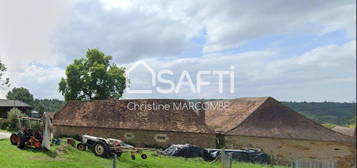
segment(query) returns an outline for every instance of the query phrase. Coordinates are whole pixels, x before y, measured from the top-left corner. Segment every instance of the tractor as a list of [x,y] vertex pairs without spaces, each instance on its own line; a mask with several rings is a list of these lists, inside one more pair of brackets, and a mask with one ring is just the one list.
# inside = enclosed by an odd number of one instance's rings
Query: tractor
[[141,159],[146,159],[147,155],[142,153],[142,149],[136,148],[117,139],[109,138],[105,138],[86,135],[82,135],[81,138],[81,143],[78,144],[77,147],[78,150],[85,151],[87,148],[92,150],[93,151],[95,155],[103,157],[108,157],[114,154],[115,154],[119,157],[124,152],[130,152],[132,160],[135,160],[135,154],[137,153],[141,154]]
[[[49,120],[49,115],[44,114],[43,118],[39,119],[40,118],[21,117],[18,117],[19,125],[19,131],[16,133],[11,134],[10,139],[10,141],[12,145],[16,145],[19,149],[23,149],[27,146],[33,147],[39,149],[43,147],[46,149],[50,148],[49,143],[50,145],[50,134],[49,123],[51,123],[50,118]],[[33,123],[37,123],[36,124],[38,127],[32,127]]]

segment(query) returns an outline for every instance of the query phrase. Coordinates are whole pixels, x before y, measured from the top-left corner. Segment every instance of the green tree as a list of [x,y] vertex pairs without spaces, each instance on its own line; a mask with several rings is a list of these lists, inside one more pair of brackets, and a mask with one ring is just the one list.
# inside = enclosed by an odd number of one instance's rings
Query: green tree
[[6,86],[6,87],[10,86],[9,78],[5,78],[4,80],[2,79],[4,74],[5,73],[7,69],[5,65],[5,64],[2,63],[0,59],[0,85],[2,86]]
[[65,102],[61,100],[55,99],[35,99],[33,103],[33,109],[41,113],[42,114],[44,112],[56,112],[60,110],[65,104]]
[[113,57],[104,55],[104,53],[97,49],[88,49],[86,53],[86,58],[75,59],[73,63],[67,66],[65,74],[67,78],[62,78],[59,84],[59,90],[64,97],[66,101],[71,100],[77,100],[100,99],[108,99],[109,97],[118,98],[122,97],[123,92],[126,87],[125,67],[119,67],[114,64],[109,64]]
[[34,104],[33,103],[33,96],[29,91],[28,89],[22,87],[18,88],[14,87],[16,88],[14,88],[10,91],[8,92],[6,97],[8,98],[6,99],[13,100],[20,100],[30,105]]
[[45,107],[43,105],[39,105],[35,107],[35,110],[38,111],[41,116],[42,116],[45,111]]

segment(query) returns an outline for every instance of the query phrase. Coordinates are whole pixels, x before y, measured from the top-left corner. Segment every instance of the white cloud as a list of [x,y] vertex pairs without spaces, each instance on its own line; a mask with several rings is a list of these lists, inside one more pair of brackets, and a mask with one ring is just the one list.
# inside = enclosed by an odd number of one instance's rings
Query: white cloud
[[59,37],[55,44],[58,45],[58,49],[64,56],[60,62],[65,65],[74,58],[80,57],[84,55],[86,49],[91,48],[99,48],[105,52],[112,54],[117,62],[130,62],[141,58],[156,57],[172,57],[177,55],[184,50],[190,38],[191,27],[183,23],[169,18],[156,10],[155,6],[149,4],[147,7],[140,3],[130,2],[136,4],[130,5],[125,5],[126,10],[119,7],[115,3],[108,7],[111,3],[107,4],[103,7],[99,1],[93,1],[90,3],[79,3],[75,5],[70,25],[68,25],[58,33]]
[[[231,65],[235,66],[236,93],[232,94],[228,93],[229,83],[225,82],[225,93],[219,94],[218,87],[217,78],[213,77],[205,79],[211,81],[212,85],[206,86],[201,94],[195,94],[188,88],[177,94],[160,94],[155,92],[154,94],[125,94],[125,98],[155,98],[159,97],[166,98],[231,98],[247,96],[272,96],[282,100],[333,101],[348,101],[355,100],[355,96],[356,74],[355,70],[356,64],[355,49],[356,41],[354,40],[341,45],[336,45],[324,46],[307,52],[300,56],[278,60],[271,60],[279,52],[270,50],[244,53],[231,55],[208,55],[198,58],[188,58],[175,60],[171,61],[155,59],[144,60],[158,71],[164,69],[168,69],[173,71],[174,75],[164,77],[177,82],[182,71],[188,71],[192,77],[196,77],[196,72],[200,70],[227,70]],[[146,86],[145,89],[151,88],[144,84],[149,82],[149,74],[146,74],[142,71],[138,71],[132,75],[131,81],[133,85],[139,86]],[[160,87],[168,87],[164,84],[159,84]]]
[[307,33],[322,34],[339,30],[348,32],[348,38],[355,38],[356,16],[355,1],[290,1],[280,0],[255,3],[243,1],[184,1],[136,1],[104,1],[104,8],[98,1],[81,3],[75,6],[71,24],[61,35],[60,46],[68,59],[81,54],[86,48],[98,47],[110,53],[121,61],[130,62],[143,58],[177,56],[191,45],[189,39],[201,35],[202,30],[206,31],[205,37],[207,41],[203,48],[205,52],[217,51],[237,47],[249,41],[262,37],[276,34],[299,33]]
[[33,63],[54,63],[50,40],[52,34],[62,21],[68,5],[68,1],[49,1],[45,0],[25,1],[14,0],[12,1],[1,1],[0,10],[0,18],[1,22],[0,31],[0,56],[3,62],[7,64],[10,71],[21,71],[22,68],[28,64]]
[[6,64],[7,68],[6,76],[10,77],[11,88],[0,90],[0,95],[3,99],[7,91],[13,87],[24,87],[28,88],[34,93],[36,97],[58,97],[56,90],[57,85],[55,83],[59,77],[64,71],[57,68],[49,68],[51,69],[36,67],[35,64],[42,64],[50,67],[55,64],[55,62],[57,55],[51,51],[52,47],[51,40],[53,33],[55,32],[59,25],[65,23],[66,11],[69,10],[70,4],[67,0],[62,1],[52,1],[42,0],[26,1],[14,0],[10,1],[0,0],[0,58],[2,62]]
[[58,84],[61,76],[64,76],[64,69],[41,65],[37,65],[33,64],[28,66],[21,71],[14,72],[10,72],[11,86],[5,90],[1,90],[0,95],[4,98],[8,91],[14,87],[25,87],[30,90],[30,92],[34,94],[35,98],[56,98],[63,99],[58,92]]
[[278,0],[274,1],[266,1],[257,3],[253,3],[245,1],[219,1],[220,4],[212,5],[207,4],[207,7],[210,11],[204,19],[204,25],[207,31],[207,43],[204,49],[207,52],[215,51],[230,48],[236,47],[248,41],[262,37],[276,34],[297,33],[314,33],[321,34],[338,30],[344,30],[348,32],[350,38],[355,38],[356,20],[356,6],[355,1],[312,1],[295,1]]
[[[99,1],[83,0],[74,3],[67,1],[51,1],[39,0],[28,2],[12,1],[1,1],[0,10],[0,58],[8,67],[7,75],[11,77],[12,86],[22,86],[27,87],[38,97],[60,97],[57,91],[57,84],[64,72],[64,68],[75,58],[83,57],[87,48],[99,48],[107,54],[112,55],[116,63],[125,66],[137,60],[146,60],[157,69],[168,68],[176,70],[172,79],[178,80],[180,71],[187,70],[193,73],[207,69],[226,70],[231,64],[235,66],[238,90],[237,94],[229,95],[219,95],[214,92],[208,91],[201,95],[188,94],[187,90],[172,97],[209,97],[222,98],[249,96],[275,96],[282,99],[317,100],[356,100],[351,91],[355,90],[355,66],[356,4],[355,0],[339,1],[330,0],[304,1],[291,1],[281,0],[257,2],[236,0],[211,1],[201,0],[197,1],[181,0],[172,1],[160,0],[149,1],[131,0],[109,1],[103,0]],[[267,36],[305,33],[317,35],[322,35],[336,31],[348,32],[344,40],[349,42],[342,45],[334,45],[322,46],[295,57],[291,57],[293,53],[282,58],[278,57],[280,48],[269,49],[232,54],[225,54],[219,51],[236,47],[253,40]],[[194,45],[202,45],[204,56],[184,58],[177,57]],[[142,87],[147,79],[143,74],[136,76]],[[193,45],[192,38],[200,37],[206,41]],[[154,94],[150,97],[166,97],[167,95]],[[212,90],[218,86],[214,85],[205,89]],[[330,44],[336,43],[332,40]]]

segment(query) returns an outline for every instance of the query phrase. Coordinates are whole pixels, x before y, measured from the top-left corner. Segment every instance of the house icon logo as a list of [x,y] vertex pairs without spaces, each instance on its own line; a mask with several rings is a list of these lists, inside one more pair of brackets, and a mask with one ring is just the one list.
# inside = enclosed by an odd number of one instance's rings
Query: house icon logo
[[[198,71],[196,75],[196,83],[194,83],[188,71],[183,71],[179,77],[177,82],[163,77],[163,75],[169,75],[173,78],[174,71],[167,69],[162,69],[157,72],[150,66],[146,62],[142,61],[137,61],[128,68],[126,72],[126,76],[130,79],[135,79],[129,77],[134,74],[133,71],[135,70],[139,70],[142,79],[147,77],[142,75],[143,72],[149,72],[151,77],[151,86],[147,87],[144,89],[134,89],[130,87],[130,80],[127,80],[126,83],[127,87],[126,92],[130,94],[149,94],[153,93],[153,88],[156,89],[156,92],[162,94],[171,94],[173,93],[178,94],[182,86],[185,86],[191,89],[192,93],[196,94],[201,92],[201,87],[211,84],[213,82],[203,80],[203,75],[210,76],[216,76],[218,81],[218,92],[223,95],[223,90],[224,86],[223,77],[227,76],[230,83],[230,93],[234,93],[234,66],[231,66],[230,70],[224,70],[226,71],[220,70],[202,71]],[[167,84],[170,86],[168,89],[160,87],[161,84]],[[144,86],[150,85],[149,83]]]
[[[138,61],[133,64],[133,65],[128,68],[126,72],[126,76],[130,79],[130,74],[133,70],[137,69],[142,68],[146,69],[146,71],[150,72],[151,76],[151,84],[153,87],[156,86],[156,74],[153,68],[151,68],[148,64],[143,61]],[[128,94],[129,93],[142,94],[148,94],[152,93],[152,90],[150,89],[132,89],[129,87],[127,89]],[[130,86],[129,80],[127,80],[126,83],[127,87],[128,86]]]

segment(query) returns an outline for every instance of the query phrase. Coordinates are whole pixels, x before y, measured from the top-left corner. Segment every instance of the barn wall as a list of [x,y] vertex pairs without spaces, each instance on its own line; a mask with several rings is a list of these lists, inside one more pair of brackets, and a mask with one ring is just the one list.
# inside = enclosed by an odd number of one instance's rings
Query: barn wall
[[225,136],[225,144],[226,148],[232,148],[237,149],[245,147],[252,147],[259,148],[263,149],[263,151],[272,156],[274,160],[277,160],[278,164],[290,164],[293,160],[308,159],[329,160],[333,160],[337,161],[338,167],[341,168],[352,168],[356,160],[355,156],[356,148],[355,144],[351,143],[330,142],[316,141],[295,140],[289,139],[267,138],[256,137],[238,136]]
[[[166,147],[172,144],[190,144],[210,148],[214,148],[216,144],[216,139],[214,134],[206,134],[190,133],[174,132],[137,130],[122,129],[100,128],[79,127],[67,126],[54,126],[54,136],[70,136],[81,135],[86,134],[95,136],[115,138],[120,139],[128,143],[141,147]],[[165,140],[162,139],[163,136],[168,138]]]

